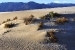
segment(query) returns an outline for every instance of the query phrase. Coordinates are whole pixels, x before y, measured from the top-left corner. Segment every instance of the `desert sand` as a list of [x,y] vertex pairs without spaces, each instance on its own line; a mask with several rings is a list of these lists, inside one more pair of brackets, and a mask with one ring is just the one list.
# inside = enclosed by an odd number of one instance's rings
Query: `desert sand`
[[[73,20],[71,19],[75,17],[75,7],[64,7],[62,8],[54,8],[48,9],[50,8],[42,9],[31,10],[21,11],[7,12],[1,12],[0,15],[0,24],[1,22],[0,27],[0,50],[75,50],[75,22],[71,21]],[[37,24],[35,23],[36,24],[32,23],[34,24],[25,25],[24,21],[22,19],[25,17],[27,17],[32,14],[36,17],[34,18],[38,18],[39,20],[39,17],[48,13],[52,11],[55,12],[56,12],[63,15],[65,17],[69,18],[69,23],[67,23],[63,25],[58,25],[54,24],[54,22],[51,22],[55,20],[53,19],[49,21],[45,21],[44,24],[45,25],[49,27],[46,27],[44,30],[44,28],[40,30],[36,30],[38,29],[38,22]],[[55,30],[56,32],[56,36],[58,39],[59,40],[55,43],[50,43],[46,41],[49,40],[49,37],[46,37],[47,31],[52,31],[50,30]],[[2,24],[3,20],[4,21],[8,19],[11,19],[11,21],[8,22],[11,23],[11,22],[16,24],[16,26],[11,28],[4,28],[5,23]],[[12,20],[15,16],[19,17],[18,18],[17,20]],[[56,31],[58,30],[62,30],[61,29],[66,31],[58,32]]]

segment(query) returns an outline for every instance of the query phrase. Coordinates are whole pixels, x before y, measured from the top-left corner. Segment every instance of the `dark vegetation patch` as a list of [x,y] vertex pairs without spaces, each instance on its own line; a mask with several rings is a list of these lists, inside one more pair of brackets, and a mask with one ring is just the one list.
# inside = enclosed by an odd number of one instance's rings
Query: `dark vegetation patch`
[[45,15],[40,17],[40,19],[50,20],[50,19],[61,16],[60,14],[56,13],[55,14],[52,10],[52,12],[49,12],[49,13]]
[[62,17],[61,18],[57,18],[55,22],[57,24],[66,24],[64,23],[68,22],[68,18]]
[[6,23],[4,26],[4,28],[11,28],[15,26],[17,24],[11,23]]
[[23,18],[25,25],[27,25],[33,22],[34,20],[34,15],[30,15],[27,19],[26,17],[24,18]]

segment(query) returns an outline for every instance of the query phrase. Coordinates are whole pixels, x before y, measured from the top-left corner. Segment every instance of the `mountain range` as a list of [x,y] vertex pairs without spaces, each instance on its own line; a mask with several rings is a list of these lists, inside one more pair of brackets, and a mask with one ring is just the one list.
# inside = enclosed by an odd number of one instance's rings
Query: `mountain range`
[[50,8],[60,7],[64,7],[75,6],[75,4],[71,3],[52,3],[54,2],[46,4],[43,3],[39,4],[41,3],[37,3],[35,2],[31,1],[26,3],[22,2],[8,2],[0,3],[0,12],[6,12],[11,11],[15,11],[28,10],[37,9]]

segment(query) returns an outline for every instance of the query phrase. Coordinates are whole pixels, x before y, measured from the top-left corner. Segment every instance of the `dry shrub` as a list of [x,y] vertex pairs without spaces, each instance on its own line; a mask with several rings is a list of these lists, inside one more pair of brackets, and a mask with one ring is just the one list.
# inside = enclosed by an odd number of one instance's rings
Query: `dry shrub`
[[35,16],[31,15],[27,18],[25,18],[27,17],[23,18],[25,25],[27,25],[33,22],[34,21],[34,17]]
[[68,19],[64,17],[60,18],[58,18],[55,23],[58,24],[65,24],[63,23],[68,22]]
[[7,22],[12,20],[8,19],[7,18]]
[[13,18],[13,20],[17,20],[19,18],[17,16]]
[[26,26],[27,25],[31,22],[30,18],[24,18],[24,22]]
[[29,17],[30,18],[34,18],[34,15],[31,14]]
[[4,28],[10,28],[16,25],[13,23],[6,23],[4,26]]
[[2,24],[7,22],[5,21],[3,21]]
[[8,19],[7,20],[2,22],[2,24],[8,22],[12,20]]
[[38,26],[38,30],[40,30],[43,26],[43,22],[40,22]]
[[56,33],[54,31],[49,31],[51,32],[48,32],[49,37],[50,36],[52,42],[57,42],[57,38],[54,33]]

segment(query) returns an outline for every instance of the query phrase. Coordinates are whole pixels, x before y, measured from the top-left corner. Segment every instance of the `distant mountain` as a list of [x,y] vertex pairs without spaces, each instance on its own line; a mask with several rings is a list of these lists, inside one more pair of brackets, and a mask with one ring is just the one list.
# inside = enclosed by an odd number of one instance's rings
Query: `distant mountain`
[[54,2],[51,3],[45,4],[52,8],[57,7],[66,7],[75,6],[75,4],[71,3],[52,3]]
[[27,3],[19,2],[10,2],[0,3],[0,12],[15,11],[28,10],[37,9],[50,8],[58,7],[62,7],[75,6],[75,4],[69,3],[53,3],[43,4],[45,3],[41,4],[31,1]]

